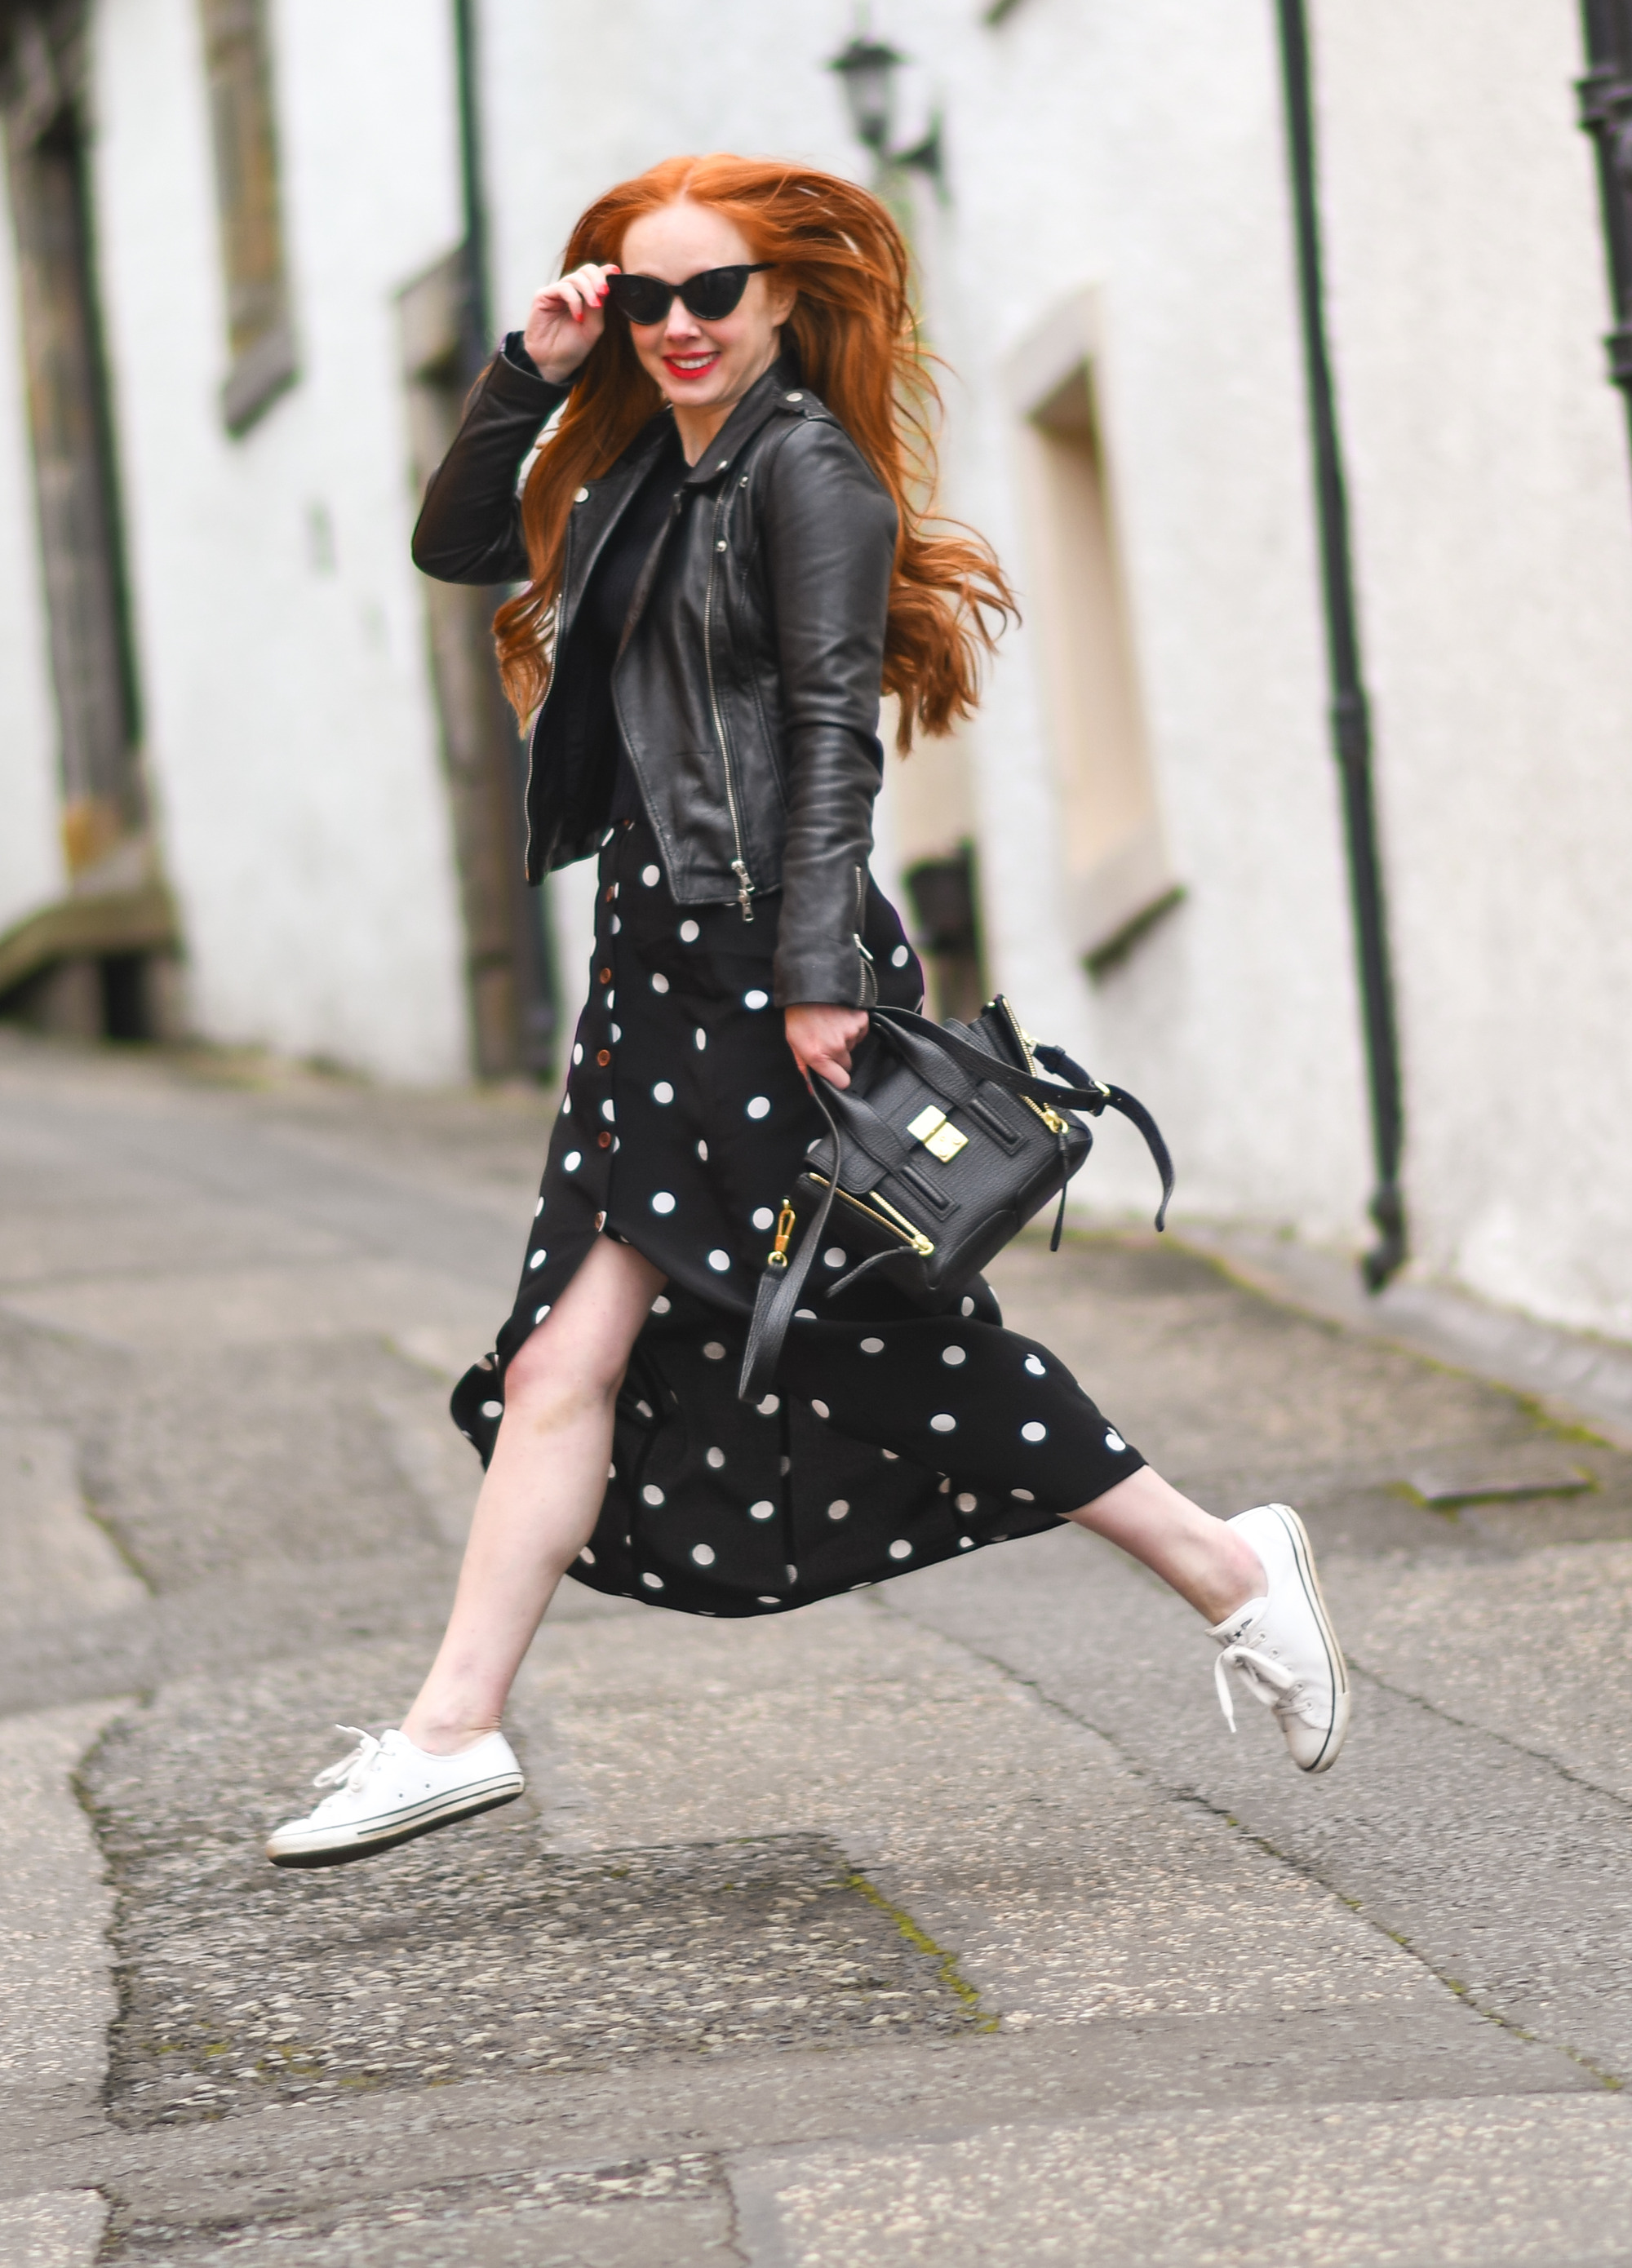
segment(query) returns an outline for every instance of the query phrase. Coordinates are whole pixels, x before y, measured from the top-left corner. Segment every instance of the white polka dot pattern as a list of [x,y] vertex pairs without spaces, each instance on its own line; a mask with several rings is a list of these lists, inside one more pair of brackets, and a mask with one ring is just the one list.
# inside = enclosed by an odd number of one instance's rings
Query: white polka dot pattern
[[[830,1591],[868,1588],[880,1579],[1054,1524],[1029,1489],[1013,1491],[1007,1521],[997,1516],[1017,1468],[1051,1504],[1066,1486],[1088,1499],[1136,1461],[1046,1350],[1010,1337],[985,1292],[971,1286],[942,1316],[847,1322],[809,1286],[786,1361],[790,1391],[763,1395],[754,1406],[774,1431],[756,1432],[735,1398],[743,1311],[761,1275],[779,1208],[814,1127],[773,1012],[769,936],[674,902],[657,847],[639,820],[614,829],[601,868],[588,1000],[575,1035],[559,1145],[587,1118],[587,1140],[554,1152],[537,1200],[506,1350],[546,1320],[587,1248],[590,1222],[643,1253],[673,1284],[654,1299],[639,1367],[645,1398],[622,1396],[604,1512],[573,1572],[605,1590],[691,1611],[781,1611]],[[885,1000],[916,1005],[917,963],[897,928],[866,934]],[[486,1449],[504,1411],[498,1375],[461,1389],[457,1419]],[[856,1266],[837,1218],[815,1251],[822,1291]],[[765,1550],[780,1544],[789,1558],[781,1590],[754,1595],[749,1585],[779,1579]],[[870,1309],[864,1292],[851,1312],[894,1317],[893,1300]],[[611,1020],[617,987],[624,990],[627,1035]]]

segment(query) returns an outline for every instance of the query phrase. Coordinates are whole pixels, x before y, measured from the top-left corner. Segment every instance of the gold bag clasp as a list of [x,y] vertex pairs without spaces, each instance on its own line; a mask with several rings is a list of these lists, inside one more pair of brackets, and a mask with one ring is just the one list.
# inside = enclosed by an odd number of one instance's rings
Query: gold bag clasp
[[967,1145],[968,1138],[950,1123],[945,1114],[934,1106],[927,1106],[909,1124],[906,1130],[942,1162],[949,1162]]

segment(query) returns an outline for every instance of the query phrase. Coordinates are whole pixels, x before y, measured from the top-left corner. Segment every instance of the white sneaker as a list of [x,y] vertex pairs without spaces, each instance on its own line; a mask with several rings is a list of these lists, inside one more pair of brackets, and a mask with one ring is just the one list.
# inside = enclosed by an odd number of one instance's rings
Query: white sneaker
[[1324,1772],[1336,1761],[1346,1734],[1351,1705],[1346,1664],[1322,1596],[1306,1532],[1296,1513],[1286,1505],[1272,1504],[1250,1509],[1228,1522],[1258,1552],[1268,1580],[1268,1595],[1249,1601],[1209,1632],[1223,1649],[1215,1665],[1216,1692],[1232,1733],[1235,1719],[1229,1674],[1233,1668],[1253,1695],[1274,1712],[1294,1760],[1306,1773]]
[[354,1753],[315,1775],[314,1786],[336,1787],[311,1814],[276,1828],[264,1848],[272,1864],[312,1869],[358,1859],[436,1829],[510,1801],[523,1793],[524,1780],[514,1754],[501,1733],[494,1731],[456,1756],[436,1756],[422,1750],[395,1728],[377,1738],[353,1727],[337,1727],[359,1742]]

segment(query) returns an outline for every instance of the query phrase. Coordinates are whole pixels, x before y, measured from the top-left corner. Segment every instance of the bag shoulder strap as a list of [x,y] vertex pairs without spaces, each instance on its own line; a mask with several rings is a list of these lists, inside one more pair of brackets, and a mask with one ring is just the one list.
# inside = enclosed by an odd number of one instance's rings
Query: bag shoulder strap
[[827,1123],[834,1145],[834,1169],[816,1215],[807,1227],[794,1257],[779,1268],[770,1263],[762,1273],[750,1323],[738,1388],[738,1399],[755,1403],[772,1389],[786,1335],[823,1233],[839,1179],[843,1140],[831,1108],[819,1090],[818,1079],[809,1080],[812,1095]]

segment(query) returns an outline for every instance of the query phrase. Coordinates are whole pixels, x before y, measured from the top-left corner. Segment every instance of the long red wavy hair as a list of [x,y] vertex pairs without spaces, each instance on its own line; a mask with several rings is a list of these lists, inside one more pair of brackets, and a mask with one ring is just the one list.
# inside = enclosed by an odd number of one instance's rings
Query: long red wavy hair
[[[807,166],[717,154],[670,158],[602,195],[580,217],[563,253],[562,274],[589,261],[618,263],[626,229],[638,217],[685,199],[716,208],[735,222],[759,260],[775,262],[798,295],[783,332],[797,350],[802,377],[838,420],[893,499],[900,525],[888,608],[882,690],[899,698],[898,748],[907,751],[916,731],[943,735],[977,705],[981,660],[1016,606],[992,549],[972,531],[936,516],[934,422],[941,402],[910,303],[911,259],[901,232],[880,200],[848,180]],[[607,473],[663,401],[636,357],[626,324],[613,315],[587,357],[558,422],[538,451],[522,491],[522,522],[532,578],[526,592],[499,608],[493,623],[501,674],[509,700],[524,724],[547,690],[567,517],[578,487]]]

